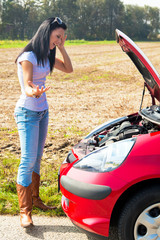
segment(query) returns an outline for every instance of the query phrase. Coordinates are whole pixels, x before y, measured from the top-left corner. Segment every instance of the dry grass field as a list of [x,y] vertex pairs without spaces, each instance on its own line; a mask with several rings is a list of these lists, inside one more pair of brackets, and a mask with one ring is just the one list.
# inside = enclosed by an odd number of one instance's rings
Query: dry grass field
[[[95,127],[100,124],[111,119],[126,115],[138,111],[140,105],[143,87],[143,78],[126,54],[123,52],[117,43],[102,45],[88,45],[70,46],[66,47],[73,63],[74,71],[72,74],[64,74],[54,69],[52,75],[48,76],[46,85],[50,85],[51,87],[47,94],[50,110],[50,116],[49,129],[44,154],[44,160],[58,164],[62,161],[68,151],[74,144]],[[14,61],[21,49],[0,49],[0,140],[0,156],[5,156],[9,152],[15,155],[19,158],[20,156],[19,139],[14,118],[14,108],[20,94],[20,88],[17,76],[17,67]],[[148,57],[159,73],[160,71],[160,43],[138,43],[138,45]],[[147,92],[145,100],[148,105],[152,102]]]

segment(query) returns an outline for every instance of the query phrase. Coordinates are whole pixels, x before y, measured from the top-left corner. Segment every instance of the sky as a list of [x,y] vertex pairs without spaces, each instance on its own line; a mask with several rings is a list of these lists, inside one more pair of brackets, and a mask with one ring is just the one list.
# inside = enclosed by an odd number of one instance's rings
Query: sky
[[160,8],[160,0],[121,0],[121,2],[123,2],[125,4],[129,4],[134,5],[143,6],[147,5],[152,7],[156,7]]

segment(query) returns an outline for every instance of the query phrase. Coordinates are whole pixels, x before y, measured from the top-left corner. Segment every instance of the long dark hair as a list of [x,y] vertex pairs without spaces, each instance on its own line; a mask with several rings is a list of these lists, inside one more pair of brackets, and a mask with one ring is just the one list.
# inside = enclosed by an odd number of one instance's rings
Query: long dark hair
[[50,64],[50,72],[52,72],[55,63],[56,47],[54,49],[50,50],[50,36],[53,30],[57,29],[58,28],[62,28],[65,30],[68,28],[64,22],[61,22],[59,25],[58,21],[55,21],[56,18],[54,17],[50,18],[49,18],[43,22],[42,23],[33,37],[30,41],[18,56],[15,61],[16,63],[18,58],[24,52],[32,51],[34,52],[37,58],[37,61],[38,65],[44,65],[48,57]]

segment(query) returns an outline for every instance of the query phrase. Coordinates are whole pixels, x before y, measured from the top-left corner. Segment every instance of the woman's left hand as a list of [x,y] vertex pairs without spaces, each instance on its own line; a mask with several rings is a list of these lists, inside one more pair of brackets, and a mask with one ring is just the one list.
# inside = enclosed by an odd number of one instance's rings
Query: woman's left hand
[[63,57],[63,61],[57,58],[55,58],[55,63],[54,67],[57,69],[67,73],[71,73],[73,70],[72,64],[70,59],[68,55],[64,46],[65,40],[66,42],[67,35],[63,36],[62,35],[61,40],[57,45],[57,46],[61,53]]
[[66,34],[65,36],[61,37],[61,44],[60,42],[57,46],[59,49],[60,51],[63,47],[64,49],[64,44],[66,40],[67,36]]

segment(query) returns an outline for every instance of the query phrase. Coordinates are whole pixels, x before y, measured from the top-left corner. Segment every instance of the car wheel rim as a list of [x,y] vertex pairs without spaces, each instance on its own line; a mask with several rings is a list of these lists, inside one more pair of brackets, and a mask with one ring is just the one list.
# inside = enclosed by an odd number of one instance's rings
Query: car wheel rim
[[160,240],[160,203],[156,203],[158,204],[154,204],[144,210],[139,216],[136,221],[134,229],[134,239],[137,240],[150,240],[148,239],[155,240]]

